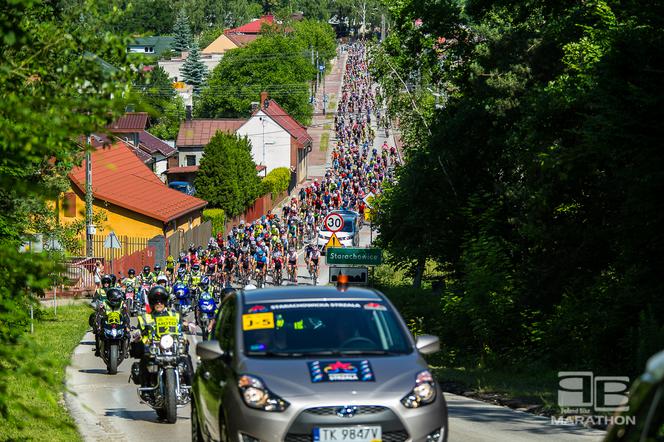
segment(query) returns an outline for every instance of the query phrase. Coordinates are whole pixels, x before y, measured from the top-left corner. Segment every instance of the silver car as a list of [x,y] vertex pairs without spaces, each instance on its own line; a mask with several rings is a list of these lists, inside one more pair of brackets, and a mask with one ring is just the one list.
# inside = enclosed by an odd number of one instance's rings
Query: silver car
[[438,351],[438,338],[430,336],[413,337],[390,302],[378,291],[355,288],[340,291],[333,287],[284,287],[271,289],[240,291],[227,297],[221,305],[219,320],[210,341],[198,343],[196,353],[200,359],[193,384],[192,417],[192,440],[319,442],[349,442],[446,441],[448,432],[446,403],[439,385],[433,378],[422,355]]

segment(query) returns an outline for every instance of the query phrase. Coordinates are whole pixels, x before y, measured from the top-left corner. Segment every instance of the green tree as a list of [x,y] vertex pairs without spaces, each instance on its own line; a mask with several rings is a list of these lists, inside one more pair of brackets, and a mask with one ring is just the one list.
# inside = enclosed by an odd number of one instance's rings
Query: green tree
[[318,53],[318,58],[329,64],[329,63],[336,55],[336,37],[333,29],[329,24],[319,21],[306,19],[299,21],[293,21],[291,25],[294,31],[292,36],[300,47],[306,50],[312,50]]
[[185,107],[184,102],[181,96],[176,95],[165,105],[163,113],[158,116],[157,122],[158,123],[150,127],[149,132],[160,139],[167,140],[176,140],[181,122],[185,119]]
[[187,14],[183,7],[178,14],[173,28],[174,40],[172,44],[172,49],[177,52],[188,51],[192,44],[192,35]]
[[184,82],[193,86],[195,93],[198,93],[205,82],[208,74],[207,66],[201,61],[199,45],[197,41],[194,41],[191,46],[189,54],[180,70],[183,77]]
[[306,82],[311,79],[314,69],[304,48],[291,37],[276,32],[269,35],[262,36],[244,48],[233,49],[225,54],[218,66],[214,69],[200,95],[195,101],[194,110],[197,116],[207,118],[249,116],[251,111],[251,102],[258,101],[261,91],[265,90],[291,115],[304,125],[310,122],[312,111],[309,101],[309,89]]
[[[661,5],[620,3],[597,0],[582,3],[528,2],[468,2],[462,11],[454,1],[389,1],[393,35],[372,53],[372,62],[392,114],[399,118],[408,162],[399,172],[399,184],[380,197],[377,218],[381,241],[398,265],[411,266],[420,259],[433,259],[446,273],[447,288],[442,301],[445,318],[438,331],[452,354],[474,355],[470,363],[502,364],[537,359],[559,368],[577,365],[635,373],[645,350],[662,334],[664,311],[659,274],[663,258],[654,250],[661,247],[664,221],[656,195],[664,180],[656,171],[663,167],[661,111],[664,100],[660,76],[663,38]],[[453,327],[468,323],[473,333],[459,334]],[[409,231],[410,248],[398,235]]]
[[134,86],[134,92],[138,93],[141,103],[139,107],[143,110],[147,111],[154,115],[159,115],[163,113],[167,105],[172,101],[176,94],[176,92],[169,77],[167,72],[160,66],[155,66],[152,70],[147,73],[140,83]]
[[210,207],[223,209],[227,216],[234,217],[244,212],[260,196],[262,188],[261,181],[256,172],[256,166],[251,155],[251,145],[247,138],[218,131],[205,148],[195,183],[198,195],[209,202]]
[[[0,78],[3,87],[0,93],[0,134],[3,140],[3,156],[0,162],[0,272],[2,279],[0,291],[0,377],[8,370],[38,371],[43,378],[53,380],[54,376],[46,367],[31,367],[26,361],[30,355],[17,353],[13,347],[23,337],[29,322],[28,305],[34,303],[34,294],[50,286],[56,265],[53,257],[40,254],[24,254],[18,252],[21,242],[34,232],[27,220],[49,208],[46,199],[55,200],[60,190],[55,174],[63,174],[80,159],[82,148],[74,141],[76,137],[102,128],[121,113],[123,103],[110,97],[120,97],[128,88],[131,70],[126,62],[126,47],[121,39],[110,34],[97,32],[84,23],[71,26],[67,13],[48,2],[20,0],[3,5],[0,22],[1,48],[2,54]],[[0,383],[0,415],[6,416],[6,386]],[[112,60],[117,69],[110,69],[99,59]],[[85,2],[86,11],[97,11],[94,2]]]

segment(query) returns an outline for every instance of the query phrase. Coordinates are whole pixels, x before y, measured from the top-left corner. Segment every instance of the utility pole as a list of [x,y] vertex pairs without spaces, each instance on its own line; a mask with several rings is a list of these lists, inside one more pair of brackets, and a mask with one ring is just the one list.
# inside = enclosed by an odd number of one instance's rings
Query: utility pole
[[381,16],[381,33],[380,42],[383,42],[385,38],[386,26],[385,13],[382,13]]
[[325,87],[325,73],[323,70],[321,73],[322,78],[323,90],[323,114],[325,117],[326,113],[327,99]]
[[93,224],[93,203],[92,180],[91,139],[92,138],[88,134],[86,148],[86,193],[85,197],[86,211],[86,257],[93,257],[93,238],[95,227]]
[[316,77],[316,87],[315,92],[317,93],[318,88],[320,80],[320,72],[318,68],[318,51],[316,51],[315,59]]
[[[315,86],[313,81],[312,79],[311,92],[311,99],[312,105],[314,104],[315,94]],[[314,56],[313,46],[312,48],[310,45],[311,59],[312,66],[316,67]]]

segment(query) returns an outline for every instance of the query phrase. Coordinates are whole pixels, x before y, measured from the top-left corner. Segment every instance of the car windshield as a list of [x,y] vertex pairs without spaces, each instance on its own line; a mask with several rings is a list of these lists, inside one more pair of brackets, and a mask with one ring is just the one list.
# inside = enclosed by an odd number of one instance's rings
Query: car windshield
[[390,306],[381,301],[313,301],[309,302],[283,302],[251,304],[245,306],[242,317],[242,323],[245,353],[250,356],[275,356],[294,357],[320,355],[357,355],[366,354],[377,355],[410,353],[413,348]]
[[[341,232],[352,233],[354,232],[354,220],[351,218],[345,218],[344,221],[344,226]],[[326,226],[322,225],[321,230],[326,232],[330,232],[329,231]]]

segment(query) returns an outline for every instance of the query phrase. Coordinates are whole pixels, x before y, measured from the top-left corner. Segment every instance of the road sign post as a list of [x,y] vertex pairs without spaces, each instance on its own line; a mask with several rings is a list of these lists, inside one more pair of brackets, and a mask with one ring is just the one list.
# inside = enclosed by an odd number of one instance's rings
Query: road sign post
[[382,261],[382,250],[378,248],[329,248],[326,252],[326,263],[329,265],[333,264],[346,265],[358,265],[371,266],[380,265]]
[[110,263],[111,273],[114,273],[114,249],[121,249],[121,244],[118,238],[112,230],[104,239],[104,248],[111,248],[111,261]]

